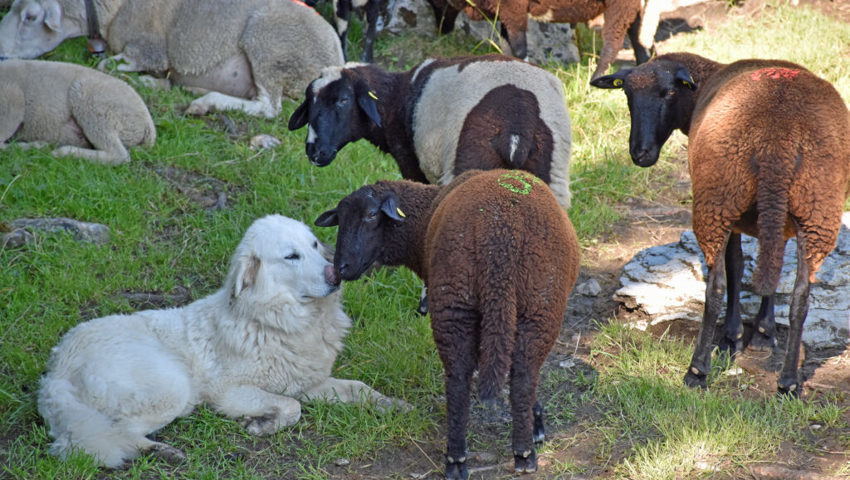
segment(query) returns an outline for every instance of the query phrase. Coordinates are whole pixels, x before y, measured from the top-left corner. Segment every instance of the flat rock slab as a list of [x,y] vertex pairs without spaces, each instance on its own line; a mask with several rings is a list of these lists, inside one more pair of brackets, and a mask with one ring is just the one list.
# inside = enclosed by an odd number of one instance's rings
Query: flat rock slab
[[55,218],[23,218],[0,223],[0,232],[4,232],[0,237],[0,248],[16,247],[33,242],[38,233],[46,233],[67,232],[73,235],[75,240],[100,244],[109,243],[110,235],[110,228],[102,224],[85,222],[62,217]]
[[[626,308],[643,312],[649,318],[636,323],[638,327],[669,321],[683,319],[701,322],[704,308],[706,267],[703,256],[692,231],[685,231],[678,242],[642,250],[626,265],[620,279],[621,287],[614,293],[614,299],[624,304]],[[836,248],[830,253],[817,275],[818,282],[811,286],[809,300],[809,309],[802,340],[807,348],[816,349],[847,346],[850,317],[850,212],[845,212]],[[796,273],[796,239],[790,239],[786,246],[783,268],[776,299],[776,322],[788,326],[789,303]],[[758,242],[754,238],[742,235],[742,244],[745,263],[741,301],[745,324],[755,316],[762,298],[753,294],[751,282]],[[722,312],[718,321],[724,321]]]

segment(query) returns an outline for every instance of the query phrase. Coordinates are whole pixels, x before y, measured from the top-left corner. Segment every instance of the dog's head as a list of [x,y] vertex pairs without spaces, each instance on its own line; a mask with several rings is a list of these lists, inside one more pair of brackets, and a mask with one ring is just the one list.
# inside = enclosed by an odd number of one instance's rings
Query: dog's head
[[328,259],[332,254],[307,226],[301,222],[278,215],[269,215],[255,221],[246,232],[233,257],[226,285],[230,289],[231,302],[245,300],[251,303],[273,308],[282,303],[306,303],[329,295],[339,289],[340,281]]

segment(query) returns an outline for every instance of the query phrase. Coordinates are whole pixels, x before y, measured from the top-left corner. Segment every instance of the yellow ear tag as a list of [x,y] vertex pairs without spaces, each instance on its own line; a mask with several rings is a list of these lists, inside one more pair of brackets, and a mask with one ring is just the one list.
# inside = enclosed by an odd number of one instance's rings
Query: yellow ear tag
[[402,212],[400,208],[397,207],[396,212],[397,210],[398,215],[404,218],[406,218],[406,215]]
[[688,88],[691,89],[693,88],[693,84],[690,82],[686,80],[682,80],[683,85]]
[[373,92],[372,91],[368,91],[368,95],[373,99],[376,100],[379,100],[378,99],[377,95]]
[[614,85],[612,86],[618,87],[622,86],[623,82],[623,80],[621,79],[614,79],[612,83]]

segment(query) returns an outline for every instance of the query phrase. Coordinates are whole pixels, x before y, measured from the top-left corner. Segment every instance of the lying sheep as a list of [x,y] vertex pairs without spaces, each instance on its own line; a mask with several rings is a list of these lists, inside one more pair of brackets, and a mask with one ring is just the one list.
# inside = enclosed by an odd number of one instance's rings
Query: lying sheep
[[827,254],[834,248],[840,226],[844,203],[850,192],[850,121],[848,110],[834,87],[797,64],[779,60],[743,60],[724,65],[696,55],[679,53],[662,56],[640,67],[599,78],[590,83],[599,88],[624,88],[631,114],[630,154],[635,164],[646,167],[657,162],[660,148],[675,128],[690,136],[689,161],[693,192],[693,228],[709,269],[704,317],[693,359],[685,378],[686,385],[705,387],[710,365],[712,335],[726,283],[729,287],[724,340],[720,346],[733,354],[744,346],[738,297],[743,273],[740,233],[759,238],[759,252],[753,279],[756,293],[764,297],[754,328],[763,343],[773,343],[772,309],[787,239],[797,236],[797,274],[790,306],[790,329],[784,364],[777,380],[779,393],[798,395],[800,385],[797,370],[802,329],[807,312],[809,286]]
[[[234,109],[271,118],[279,114],[281,94],[295,98],[324,66],[343,64],[342,50],[333,28],[310,7],[295,1],[251,0],[104,0],[93,3],[100,27],[99,32],[116,55],[111,59],[122,63],[116,67],[121,71],[146,72],[167,76],[177,84],[209,92],[191,103],[187,113],[200,115],[214,109],[223,110]],[[11,10],[0,23],[0,57],[34,58],[53,49],[65,39],[87,34],[87,11],[79,0],[16,0]]]
[[309,124],[306,146],[307,155],[315,166],[327,166],[346,143],[364,138],[394,157],[404,178],[429,183],[446,184],[461,172],[471,169],[515,168],[529,171],[548,183],[564,209],[570,206],[568,172],[571,144],[570,123],[561,82],[545,70],[507,56],[488,55],[445,59],[428,59],[406,73],[389,73],[374,65],[348,64],[343,67],[329,67],[307,87],[304,101],[289,118],[289,129],[294,130]]
[[339,226],[334,266],[342,280],[357,280],[372,264],[405,265],[423,278],[429,291],[433,336],[445,369],[448,424],[446,478],[468,478],[466,436],[470,405],[470,383],[476,365],[479,371],[478,394],[485,404],[496,402],[506,375],[510,372],[510,400],[513,423],[512,447],[517,472],[535,472],[537,464],[532,442],[543,441],[543,410],[535,398],[540,368],[559,334],[568,298],[578,272],[578,243],[571,223],[546,185],[528,172],[500,169],[464,172],[446,186],[431,186],[409,181],[384,181],[364,187],[342,199],[336,208],[321,214],[315,222],[317,226]]
[[[604,13],[604,24],[602,28],[603,43],[598,62],[592,78],[596,78],[605,73],[614,60],[628,33],[638,65],[650,59],[650,53],[646,48],[652,48],[652,37],[645,33],[641,35],[642,28],[643,0],[546,0],[540,1],[518,0],[481,0],[473,2],[462,0],[428,0],[437,17],[441,33],[449,33],[452,29],[458,12],[462,11],[472,20],[498,19],[501,23],[501,33],[509,42],[513,55],[519,58],[527,59],[527,22],[529,18],[538,22],[581,23],[589,21]],[[654,37],[658,19],[653,16],[654,26],[645,31],[651,30]]]
[[118,164],[128,162],[130,157],[127,147],[139,145],[150,147],[155,143],[156,130],[148,109],[138,94],[127,84],[106,74],[78,65],[58,62],[23,60],[0,60],[0,148],[6,148],[6,140],[13,139],[18,142],[50,143],[58,145],[52,153],[55,157],[73,156],[104,164]]

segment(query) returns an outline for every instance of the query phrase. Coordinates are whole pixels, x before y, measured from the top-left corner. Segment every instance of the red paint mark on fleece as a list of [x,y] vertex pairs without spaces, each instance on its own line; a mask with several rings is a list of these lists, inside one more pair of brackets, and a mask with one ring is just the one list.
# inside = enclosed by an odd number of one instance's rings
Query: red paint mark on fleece
[[799,69],[779,68],[768,67],[753,71],[750,75],[751,80],[756,81],[760,81],[764,77],[777,80],[780,79],[785,79],[793,81],[796,78],[800,71]]
[[321,16],[317,11],[302,1],[298,0],[290,0],[294,3],[313,9],[315,13]]

